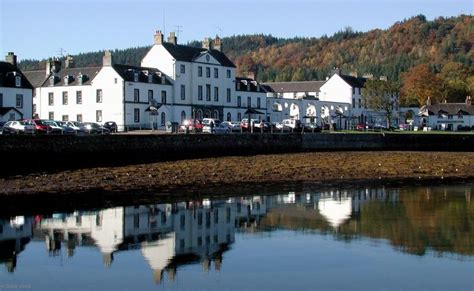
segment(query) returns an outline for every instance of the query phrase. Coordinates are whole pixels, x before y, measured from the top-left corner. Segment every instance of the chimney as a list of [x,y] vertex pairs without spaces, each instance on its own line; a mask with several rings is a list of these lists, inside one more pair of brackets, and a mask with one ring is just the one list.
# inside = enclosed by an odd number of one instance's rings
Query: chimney
[[429,105],[427,106],[432,105],[431,98],[429,95],[426,102],[426,105]]
[[372,80],[374,79],[374,75],[372,74],[365,73],[362,77],[362,78]]
[[171,32],[169,33],[168,42],[173,44],[174,45],[178,44],[177,43],[177,38],[175,34],[175,32]]
[[8,52],[6,56],[5,57],[5,61],[13,65],[13,66],[17,66],[17,56],[13,53],[15,52]]
[[58,59],[54,58],[50,59],[49,59],[46,64],[46,75],[55,74],[59,72],[61,68],[61,63]]
[[211,42],[211,40],[210,39],[206,37],[206,39],[205,37],[202,43],[202,48],[209,50],[212,49]]
[[334,67],[331,72],[331,76],[335,74],[339,75],[341,74],[341,70],[339,69],[340,68]]
[[220,37],[216,35],[216,38],[214,40],[214,49],[220,51],[222,51],[222,40],[223,39],[219,38]]
[[466,103],[469,107],[470,106],[472,105],[472,101],[471,96],[467,96],[466,99]]
[[67,57],[66,55],[65,64],[65,68],[74,68],[74,61],[73,57],[68,55]]
[[248,71],[247,76],[247,78],[254,80],[256,80],[255,77],[256,79],[256,75],[254,71]]
[[352,76],[356,78],[358,77],[358,73],[357,70],[352,71],[350,72],[350,76]]
[[110,51],[108,50],[107,49],[104,53],[103,60],[103,66],[112,66],[112,55]]
[[159,45],[159,44],[163,44],[163,39],[164,37],[161,30],[157,30],[154,36],[154,44]]

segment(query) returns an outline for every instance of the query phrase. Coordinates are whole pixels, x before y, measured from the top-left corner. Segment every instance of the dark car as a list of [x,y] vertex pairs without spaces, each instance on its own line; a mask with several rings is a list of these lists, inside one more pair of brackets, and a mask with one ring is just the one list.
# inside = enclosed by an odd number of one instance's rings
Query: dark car
[[112,121],[108,121],[104,123],[103,127],[107,129],[112,133],[116,133],[118,131],[118,127],[116,123],[117,122]]
[[304,131],[307,132],[321,132],[321,127],[314,123],[306,123],[308,124],[304,124]]
[[89,134],[110,134],[110,130],[97,123],[93,122],[84,122],[86,123],[82,123],[81,130]]

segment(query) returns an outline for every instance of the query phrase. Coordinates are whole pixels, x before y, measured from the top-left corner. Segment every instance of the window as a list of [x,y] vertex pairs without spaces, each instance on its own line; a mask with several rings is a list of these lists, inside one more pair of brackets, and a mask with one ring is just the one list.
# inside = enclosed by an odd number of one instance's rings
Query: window
[[202,77],[202,66],[198,66],[198,77]]
[[138,82],[139,80],[139,76],[138,72],[135,72],[134,75],[134,82]]
[[161,91],[161,102],[162,104],[166,104],[167,100],[166,100],[167,98],[166,93],[168,92],[164,91]]
[[212,85],[208,84],[206,86],[206,101],[210,101],[211,99],[211,86]]
[[181,85],[181,90],[180,94],[181,96],[181,100],[187,99],[186,98],[186,87],[183,85]]
[[185,230],[185,216],[183,213],[180,217],[180,230]]
[[153,99],[153,94],[154,96],[153,91],[154,90],[149,89],[151,90],[148,90],[148,100],[150,103]]
[[358,107],[361,108],[361,99],[358,99]]
[[226,72],[227,78],[231,78],[231,70],[229,69],[228,68]]
[[219,89],[218,87],[214,87],[214,101],[219,101]]
[[153,74],[149,73],[148,76],[148,83],[152,83],[153,81]]
[[251,98],[249,95],[247,98],[247,107],[251,107]]
[[231,101],[231,89],[229,88],[227,88],[226,92],[227,98],[227,102],[230,103]]
[[227,121],[231,121],[231,114],[229,111],[227,114]]
[[15,79],[15,85],[16,87],[20,87],[21,85],[21,76],[16,76]]
[[203,89],[202,85],[199,85],[198,88],[198,100],[202,101],[201,100],[203,99]]
[[180,66],[180,72],[181,74],[185,74],[185,66],[186,65],[182,64]]
[[97,89],[96,92],[96,103],[102,103],[103,99],[103,94],[102,89]]
[[62,94],[62,101],[63,105],[67,105],[68,103],[68,93],[67,91],[63,91]]
[[261,100],[259,96],[257,99],[257,108],[260,108],[261,106]]
[[49,112],[48,117],[50,120],[54,120],[54,112]]
[[361,95],[361,88],[358,88],[358,94]]
[[23,94],[16,94],[16,108],[23,108]]
[[352,90],[352,94],[355,95],[355,87],[353,87]]
[[352,108],[355,108],[355,104],[356,106],[355,102],[355,98],[352,98]]
[[82,91],[76,91],[76,104],[82,104]]
[[199,247],[202,246],[202,238],[200,235],[197,239],[197,244]]
[[139,94],[140,96],[139,90],[140,89],[136,88],[134,90],[134,102],[140,102],[140,98]]
[[201,227],[203,223],[203,217],[202,212],[199,212],[197,216],[198,224],[199,227]]
[[32,107],[33,114],[37,112],[37,105],[35,104],[33,104],[33,109]]
[[134,111],[134,121],[135,123],[139,123],[140,121],[140,110],[139,108],[135,108]]
[[214,224],[218,224],[219,219],[218,210],[217,208],[214,212]]
[[78,122],[82,122],[83,121],[82,114],[78,114],[76,115],[76,119]]
[[241,96],[238,96],[237,99],[237,106],[240,107],[241,107]]
[[54,86],[55,82],[55,76],[51,76],[49,80],[50,82],[50,86]]
[[53,92],[49,92],[48,95],[48,104],[49,106],[53,106],[54,104],[54,94]]
[[184,121],[186,118],[186,113],[187,112],[183,111],[181,113],[181,121]]
[[210,78],[210,68],[208,67],[206,67],[206,77],[209,78]]
[[166,116],[164,112],[162,112],[161,115],[161,126],[165,126],[166,120]]
[[12,121],[16,120],[16,118],[15,113],[11,113],[10,112],[8,121]]
[[114,78],[114,84],[117,84],[117,80],[118,82],[117,78]]
[[237,120],[240,121],[242,120],[242,116],[240,112],[237,114]]
[[102,111],[100,110],[96,110],[96,122],[102,122]]
[[219,76],[218,72],[218,68],[214,68],[214,78],[218,78],[218,74]]
[[68,115],[62,115],[62,121],[66,121],[65,122],[69,121],[69,119]]
[[134,228],[139,228],[140,218],[139,214],[137,213],[138,214],[134,214],[133,218],[133,222]]

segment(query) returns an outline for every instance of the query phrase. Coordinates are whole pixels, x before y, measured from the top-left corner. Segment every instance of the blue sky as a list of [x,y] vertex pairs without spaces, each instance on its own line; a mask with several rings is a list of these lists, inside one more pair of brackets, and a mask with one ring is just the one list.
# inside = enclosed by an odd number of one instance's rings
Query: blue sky
[[330,35],[339,30],[349,26],[356,30],[365,31],[376,28],[387,28],[395,22],[419,14],[424,14],[429,20],[439,16],[455,16],[461,14],[474,14],[474,0],[416,0],[412,1],[364,0],[294,0],[216,1],[195,1],[107,0],[94,1],[90,0],[49,1],[33,0],[0,0],[0,50],[3,56],[9,51],[14,51],[20,59],[40,59],[58,55],[60,47],[70,54],[108,49],[123,48],[152,45],[154,30],[165,28],[166,33],[181,25],[178,42],[183,44],[191,40],[201,40],[205,37],[260,33],[271,34],[278,37],[309,36],[319,37],[324,34]]

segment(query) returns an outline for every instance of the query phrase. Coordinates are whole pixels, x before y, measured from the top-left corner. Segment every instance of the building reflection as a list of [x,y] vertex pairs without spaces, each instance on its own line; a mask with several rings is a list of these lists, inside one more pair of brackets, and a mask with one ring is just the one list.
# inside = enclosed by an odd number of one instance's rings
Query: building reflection
[[[380,223],[386,223],[390,229],[404,229],[383,221],[372,215],[390,208],[398,209],[405,202],[404,208],[415,214],[424,203],[435,203],[440,191],[422,188],[423,194],[409,196],[420,197],[422,203],[412,203],[402,200],[399,189],[386,189],[382,187],[353,190],[303,191],[270,196],[256,196],[157,204],[109,208],[96,211],[78,211],[71,213],[58,213],[47,216],[27,217],[21,216],[0,220],[0,264],[4,264],[9,272],[14,272],[18,254],[22,252],[31,239],[44,241],[48,255],[54,258],[66,253],[68,257],[73,257],[77,247],[94,246],[99,250],[105,267],[112,267],[117,253],[138,249],[151,270],[151,276],[156,283],[161,283],[164,277],[173,282],[180,267],[189,264],[201,264],[203,272],[218,271],[223,267],[223,255],[234,244],[236,231],[243,232],[267,231],[276,228],[301,229],[314,229],[346,235],[356,235],[379,236],[366,232],[371,227],[366,221],[375,221],[376,229],[380,228]],[[466,187],[463,195],[455,195],[464,199],[458,203],[469,204],[471,200],[471,187]],[[384,207],[372,207],[381,203]],[[445,189],[443,196],[449,197]],[[400,216],[397,209],[396,216]],[[405,217],[400,219],[406,221]]]

